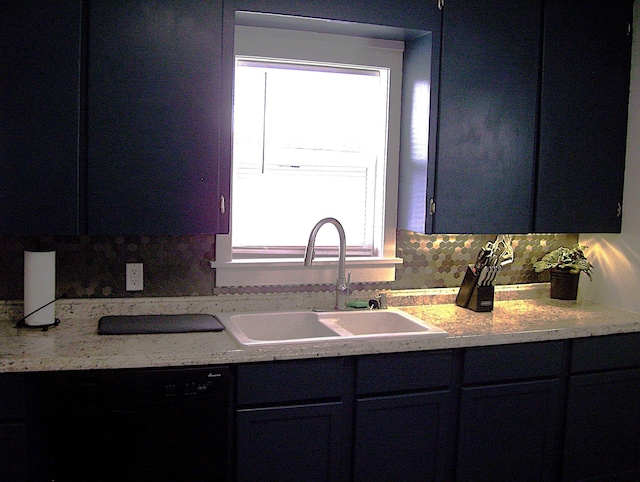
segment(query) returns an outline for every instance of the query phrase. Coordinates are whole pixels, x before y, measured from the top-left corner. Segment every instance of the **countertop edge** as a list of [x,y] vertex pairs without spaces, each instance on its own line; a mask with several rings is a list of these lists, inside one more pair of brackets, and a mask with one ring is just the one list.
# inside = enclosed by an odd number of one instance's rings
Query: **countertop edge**
[[[96,312],[89,316],[63,318],[62,324],[47,331],[15,328],[15,324],[8,320],[0,322],[0,372],[19,372],[170,367],[229,364],[313,358],[366,355],[380,353],[423,351],[558,340],[626,333],[640,332],[640,315],[586,300],[575,302],[560,302],[536,295],[532,298],[513,296],[513,289],[500,301],[496,301],[493,312],[477,313],[458,307],[451,303],[433,304],[420,297],[429,296],[429,293],[409,293],[414,298],[398,296],[389,304],[443,328],[450,334],[446,337],[397,339],[381,341],[318,343],[302,345],[265,347],[257,349],[241,349],[226,332],[220,332],[141,335],[98,335]],[[437,296],[451,297],[451,292],[435,292]],[[189,302],[192,310],[200,309],[192,298]],[[545,293],[544,289],[535,286],[535,293]],[[210,302],[206,300],[201,308],[206,311]],[[403,305],[408,299],[413,303],[422,303]]]

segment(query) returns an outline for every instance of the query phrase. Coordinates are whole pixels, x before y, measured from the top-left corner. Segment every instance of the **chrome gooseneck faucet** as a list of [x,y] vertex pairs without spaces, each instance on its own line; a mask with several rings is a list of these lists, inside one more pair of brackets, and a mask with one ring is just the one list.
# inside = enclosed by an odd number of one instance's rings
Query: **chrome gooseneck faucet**
[[336,281],[336,296],[335,309],[340,310],[346,309],[347,297],[351,293],[350,284],[350,271],[345,279],[346,238],[344,229],[340,222],[334,218],[324,218],[315,225],[311,232],[305,254],[304,262],[304,266],[311,266],[315,253],[315,242],[318,231],[323,225],[329,223],[334,225],[338,231],[339,237],[339,258],[338,273]]

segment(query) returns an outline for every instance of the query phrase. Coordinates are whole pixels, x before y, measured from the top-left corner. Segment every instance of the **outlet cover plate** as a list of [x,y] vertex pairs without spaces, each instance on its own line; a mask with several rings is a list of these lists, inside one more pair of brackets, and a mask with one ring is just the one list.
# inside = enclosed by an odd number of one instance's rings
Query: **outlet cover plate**
[[143,263],[126,263],[126,291],[139,291],[143,290]]

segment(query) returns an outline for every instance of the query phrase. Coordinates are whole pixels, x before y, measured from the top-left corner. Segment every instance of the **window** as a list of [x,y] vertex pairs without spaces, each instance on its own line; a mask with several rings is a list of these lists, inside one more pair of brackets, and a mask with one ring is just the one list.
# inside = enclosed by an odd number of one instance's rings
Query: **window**
[[[336,217],[343,224],[349,243],[349,254],[375,256],[380,250],[380,241],[373,240],[382,220],[384,190],[381,186],[385,176],[388,86],[389,69],[380,69],[301,62],[289,62],[237,57],[235,73],[233,186],[234,200],[232,237],[234,254],[258,253],[262,255],[285,253],[301,256],[314,223],[325,217]],[[317,245],[336,250],[334,230],[320,230]]]
[[[220,239],[215,252],[228,251],[230,255],[219,257],[214,264],[224,279],[226,269],[246,269],[253,274],[245,284],[280,284],[271,272],[262,282],[255,272],[271,263],[277,269],[293,265],[286,260],[300,264],[310,232],[316,222],[325,217],[336,217],[344,225],[348,247],[348,268],[375,264],[374,272],[353,276],[355,281],[387,281],[393,278],[395,263],[395,238],[403,42],[256,27],[235,26],[234,143],[230,239]],[[338,241],[336,229],[322,228],[316,243],[316,255],[336,256]],[[239,285],[243,280],[234,279],[217,285]],[[302,283],[325,281],[306,276]],[[309,276],[309,269],[303,267],[303,272]]]

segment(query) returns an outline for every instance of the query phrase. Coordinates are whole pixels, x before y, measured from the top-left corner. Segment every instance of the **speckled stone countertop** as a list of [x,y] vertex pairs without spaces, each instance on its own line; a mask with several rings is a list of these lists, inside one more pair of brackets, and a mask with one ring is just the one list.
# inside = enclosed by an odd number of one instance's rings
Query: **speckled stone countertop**
[[282,359],[310,358],[453,348],[572,338],[640,331],[640,314],[628,312],[585,300],[574,302],[548,299],[548,284],[499,287],[496,291],[494,310],[488,313],[477,313],[454,305],[456,289],[427,290],[388,293],[389,304],[443,328],[450,336],[430,339],[421,338],[387,341],[317,343],[302,346],[266,347],[259,349],[241,349],[226,332],[140,335],[97,335],[98,318],[108,314],[213,313],[243,311],[267,311],[279,309],[305,309],[331,303],[332,294],[321,294],[311,300],[290,295],[285,301],[280,297],[206,297],[100,300],[66,300],[57,302],[56,315],[61,319],[61,324],[48,330],[15,328],[15,321],[22,316],[21,302],[0,302],[0,372],[20,372],[225,364]]

